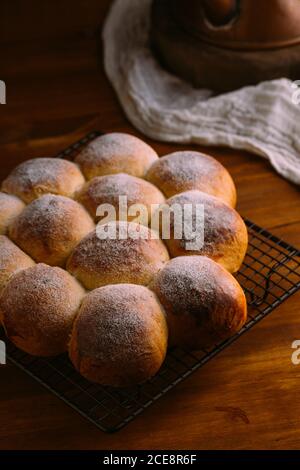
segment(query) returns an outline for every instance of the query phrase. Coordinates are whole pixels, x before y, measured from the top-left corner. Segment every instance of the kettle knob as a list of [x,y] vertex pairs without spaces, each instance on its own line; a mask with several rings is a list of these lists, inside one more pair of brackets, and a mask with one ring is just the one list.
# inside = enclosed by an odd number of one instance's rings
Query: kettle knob
[[237,14],[238,8],[238,0],[202,0],[205,13],[208,20],[214,25],[219,26],[226,24]]

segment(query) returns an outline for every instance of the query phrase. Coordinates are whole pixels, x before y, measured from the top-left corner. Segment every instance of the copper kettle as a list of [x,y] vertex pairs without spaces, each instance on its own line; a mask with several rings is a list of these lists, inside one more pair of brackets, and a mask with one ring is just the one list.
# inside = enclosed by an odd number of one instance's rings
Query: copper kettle
[[248,85],[254,85],[263,81],[286,77],[296,81],[300,75],[300,0],[153,0],[152,10],[151,42],[158,59],[166,69],[191,83],[196,87],[213,89],[217,92],[226,92]]
[[196,36],[202,40],[219,47],[231,49],[256,50],[273,49],[280,48],[300,43],[300,0],[182,0],[175,0],[171,2],[172,15],[176,22],[190,34]]

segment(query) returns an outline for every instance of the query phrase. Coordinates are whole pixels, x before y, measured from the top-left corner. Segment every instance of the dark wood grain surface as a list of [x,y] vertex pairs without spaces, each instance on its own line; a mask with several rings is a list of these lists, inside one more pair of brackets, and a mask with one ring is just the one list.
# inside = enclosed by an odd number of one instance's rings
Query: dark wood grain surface
[[[291,343],[300,337],[300,297],[299,292],[283,304],[257,326],[195,374],[168,394],[119,433],[111,435],[104,434],[25,374],[12,365],[0,366],[0,449],[297,449],[300,445],[300,402],[298,398],[300,379],[300,367],[291,363]],[[62,28],[67,19],[65,9],[51,27],[39,23],[33,32],[23,20],[15,33],[16,42],[11,40],[9,25],[3,24],[0,35],[0,78],[6,80],[8,105],[0,106],[0,179],[2,180],[16,164],[30,157],[51,156],[64,148],[89,130],[98,129],[104,132],[121,131],[139,134],[127,121],[108,82],[102,69],[96,34],[110,2],[105,0],[93,4],[86,23],[81,19],[76,20],[74,28]],[[239,197],[238,209],[244,215],[300,248],[300,190],[276,174],[265,160],[243,152],[216,148],[206,150],[218,158],[230,171],[236,183]],[[161,155],[176,150],[179,146],[148,141]],[[86,2],[77,2],[81,9]],[[21,8],[21,0],[16,3]]]

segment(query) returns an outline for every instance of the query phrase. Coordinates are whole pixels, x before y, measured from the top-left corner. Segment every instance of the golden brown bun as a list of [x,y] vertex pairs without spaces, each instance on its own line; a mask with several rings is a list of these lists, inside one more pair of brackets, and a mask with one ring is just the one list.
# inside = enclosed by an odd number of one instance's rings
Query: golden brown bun
[[166,311],[170,338],[170,344],[194,350],[210,347],[219,341],[233,335],[241,329],[247,318],[247,307],[244,292],[234,277],[218,264],[206,257],[198,256],[189,256],[187,257],[179,257],[172,260],[158,273],[150,287],[155,292]]
[[143,177],[151,165],[158,159],[158,155],[151,147],[141,140],[131,135],[122,133],[111,133],[99,137],[94,140],[77,156],[75,160],[80,166],[87,179],[91,179],[96,176],[102,176],[110,174],[125,173],[138,177]]
[[[98,206],[104,204],[111,204],[116,210],[117,220],[120,220],[119,207],[119,196],[127,197],[128,208],[135,204],[141,204],[146,207],[149,218],[145,217],[145,226],[149,223],[151,216],[151,205],[164,203],[165,199],[162,193],[152,184],[142,179],[123,173],[109,175],[95,178],[85,185],[84,189],[80,193],[77,200],[82,203],[94,219],[99,219],[96,215]],[[128,220],[133,221],[137,217],[136,210]]]
[[205,154],[191,151],[179,151],[163,157],[153,164],[147,173],[146,177],[150,182],[158,187],[168,198],[179,193],[191,190],[198,190],[212,195],[218,197],[234,208],[236,204],[236,189],[233,181],[227,170],[215,159]]
[[7,232],[10,225],[13,221],[22,211],[25,207],[25,205],[20,199],[15,196],[0,192],[0,235],[5,235]]
[[204,206],[204,246],[199,250],[189,250],[186,245],[189,241],[188,236],[181,239],[174,239],[173,231],[174,225],[174,218],[171,217],[171,240],[164,240],[172,257],[191,255],[201,255],[206,256],[219,263],[231,273],[237,272],[241,266],[246,254],[248,243],[248,234],[246,226],[241,217],[235,210],[217,198],[196,190],[182,193],[167,200],[168,205],[178,204],[182,207],[186,204],[191,204],[193,208],[193,227],[194,231],[196,227],[195,221],[196,209],[197,204]]
[[40,264],[22,271],[13,276],[3,292],[0,302],[0,310],[2,314],[4,328],[9,339],[19,348],[32,355],[39,356],[54,356],[66,351],[74,320],[79,308],[85,292],[76,280],[68,273],[60,268],[55,268]]
[[[34,261],[22,251],[8,238],[6,236],[0,235],[0,297],[6,285],[11,277],[17,272],[23,269],[31,267],[35,265]],[[1,316],[0,319],[1,322]]]
[[[167,249],[161,240],[150,238],[153,234],[149,228],[135,223],[128,223],[124,221],[118,222],[110,222],[107,224],[99,225],[95,231],[83,239],[75,249],[68,260],[67,269],[88,289],[94,289],[108,284],[129,283],[146,285],[150,282],[154,274],[163,267],[164,263],[169,260]],[[115,239],[100,239],[97,233],[99,229],[110,233],[115,232]],[[139,235],[137,239],[130,238],[124,239],[120,239],[120,235],[129,233],[133,231]]]
[[74,325],[69,348],[70,357],[76,369],[87,379],[100,384],[118,387],[125,387],[141,383],[155,375],[160,368],[166,355],[168,334],[164,312],[155,295],[146,287],[129,284],[120,284],[99,288],[86,296]]
[[35,261],[45,263],[51,265],[64,266],[65,262],[67,258],[80,240],[95,228],[95,226],[90,216],[80,204],[66,197],[47,194],[29,204],[25,209],[10,227],[10,237],[18,246],[32,257]]
[[69,197],[73,197],[77,191],[81,188],[85,181],[83,176],[77,165],[64,159],[54,158],[38,158],[27,160],[16,167],[2,184],[2,191],[13,194],[21,198],[24,202],[29,203],[35,199],[45,194],[50,193]]

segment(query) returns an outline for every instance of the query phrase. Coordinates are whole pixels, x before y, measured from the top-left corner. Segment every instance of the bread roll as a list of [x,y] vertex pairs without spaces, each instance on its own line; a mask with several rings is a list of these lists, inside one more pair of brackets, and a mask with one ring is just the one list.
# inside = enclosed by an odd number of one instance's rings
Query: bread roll
[[16,195],[26,203],[29,203],[35,199],[45,194],[50,193],[69,197],[73,197],[78,190],[82,187],[85,181],[83,176],[77,165],[64,159],[54,158],[38,158],[27,160],[16,167],[2,184],[2,191]]
[[[167,249],[161,240],[152,238],[154,235],[149,228],[135,223],[128,223],[124,221],[112,222],[97,227],[97,230],[87,236],[80,242],[71,255],[67,264],[67,269],[88,289],[94,289],[108,284],[129,283],[146,285],[150,282],[154,274],[162,268],[164,263],[169,259]],[[100,228],[108,234],[108,239],[100,239],[97,233]],[[137,234],[137,238],[133,240],[132,233]],[[121,239],[124,235],[127,239]]]
[[21,271],[14,276],[7,285],[0,299],[0,310],[2,314],[4,328],[9,339],[19,348],[32,355],[39,356],[54,356],[66,351],[74,320],[79,308],[85,292],[76,280],[68,273],[60,268],[55,268],[40,264],[31,268]]
[[197,350],[213,346],[217,342],[238,332],[245,323],[247,316],[247,309],[245,296],[243,290],[233,276],[226,271],[223,267],[206,257],[198,256],[190,256],[186,257],[179,257],[172,260],[158,273],[150,287],[155,292],[166,311],[171,345],[176,345],[191,350]]
[[198,190],[212,195],[218,197],[234,208],[236,204],[236,189],[233,181],[227,170],[215,159],[205,154],[191,151],[179,151],[161,158],[151,166],[146,176],[149,181],[156,186],[169,198],[176,194],[192,190]]
[[10,239],[3,235],[0,235],[0,297],[6,285],[11,277],[17,272],[23,269],[34,266],[35,264],[33,260],[16,246]]
[[[194,245],[192,250],[189,244],[191,238],[188,227],[183,231],[183,235],[181,239],[175,239],[174,234],[174,226],[177,220],[171,215],[171,238],[165,241],[172,258],[173,257],[188,255],[201,255],[209,257],[219,263],[231,273],[237,272],[240,268],[246,254],[248,242],[248,235],[246,226],[239,214],[233,209],[219,199],[199,191],[194,190],[182,193],[167,200],[167,206],[173,206],[177,204],[183,209],[185,205],[191,205],[193,211],[190,226],[198,235],[196,221],[196,211],[197,205],[204,208],[204,245],[199,249]],[[200,225],[203,231],[203,221]]]
[[70,357],[76,369],[87,379],[100,384],[118,387],[124,387],[142,383],[156,374],[163,362],[166,354],[168,333],[164,312],[155,295],[145,287],[129,284],[120,284],[99,288],[86,296],[74,325],[69,348]]
[[22,211],[25,207],[25,204],[18,198],[13,195],[8,194],[0,192],[0,235],[5,235],[7,232],[10,225],[13,221]]
[[[136,204],[143,205],[147,210],[148,217],[145,215],[143,223],[147,225],[150,220],[152,212],[152,205],[165,203],[165,199],[162,193],[154,186],[150,183],[139,178],[123,173],[111,175],[93,178],[84,188],[78,197],[78,201],[82,203],[94,219],[99,219],[96,215],[98,206],[105,204],[111,204],[116,210],[116,220],[120,220],[119,206],[120,204],[120,196],[127,198],[127,204],[128,208]],[[138,215],[135,210],[128,220],[133,221]],[[127,220],[127,211],[125,209],[125,219],[121,217],[121,220]]]
[[67,258],[80,240],[95,228],[95,226],[90,216],[80,204],[66,197],[47,194],[29,204],[26,208],[10,227],[10,237],[18,246],[32,257],[35,261],[45,263],[51,265],[64,266],[65,262]]
[[149,168],[158,158],[157,154],[151,147],[141,140],[134,136],[122,133],[111,133],[99,137],[94,140],[77,156],[75,161],[79,164],[86,178],[91,179],[96,176],[100,176],[119,173],[126,173],[138,177],[143,177]]

